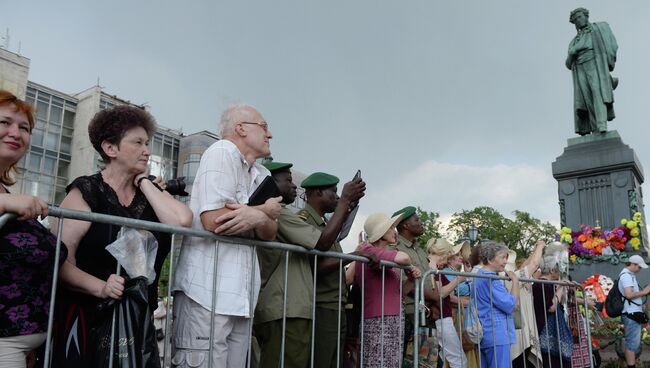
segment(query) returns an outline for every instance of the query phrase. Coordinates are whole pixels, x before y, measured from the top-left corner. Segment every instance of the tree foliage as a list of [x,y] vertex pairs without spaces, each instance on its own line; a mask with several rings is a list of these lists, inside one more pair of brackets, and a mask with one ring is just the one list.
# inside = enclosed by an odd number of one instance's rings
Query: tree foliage
[[429,239],[434,238],[441,238],[441,224],[439,221],[439,213],[431,211],[426,211],[419,207],[416,208],[416,213],[420,220],[422,224],[424,229],[424,233],[418,238],[417,242],[420,247],[426,250],[426,244]]
[[514,219],[507,218],[491,207],[483,206],[472,209],[454,213],[447,229],[447,233],[450,238],[456,240],[466,237],[467,230],[472,224],[477,227],[480,239],[488,239],[501,242],[518,253],[518,257],[527,257],[537,240],[541,239],[547,242],[551,241],[557,232],[556,228],[548,222],[543,222],[526,212],[517,210],[513,212]]

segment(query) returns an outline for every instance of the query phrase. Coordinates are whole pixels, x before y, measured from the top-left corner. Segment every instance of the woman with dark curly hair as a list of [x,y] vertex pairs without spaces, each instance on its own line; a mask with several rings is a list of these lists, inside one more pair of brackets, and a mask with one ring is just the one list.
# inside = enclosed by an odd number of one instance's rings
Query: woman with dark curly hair
[[[44,217],[48,214],[47,204],[39,198],[25,195],[11,194],[5,187],[16,183],[10,174],[15,171],[16,164],[24,155],[30,143],[32,129],[34,125],[33,107],[6,91],[0,89],[0,213],[10,212],[16,214],[18,218],[10,221],[0,228],[0,367],[26,367],[26,354],[43,343],[46,334],[52,285],[56,240],[52,234],[35,219],[39,216]],[[64,260],[67,254],[65,246],[61,246],[60,259]]]
[[[61,204],[62,208],[93,212],[159,222],[173,225],[190,226],[193,216],[189,209],[155,184],[148,178],[149,144],[156,127],[153,117],[143,109],[129,106],[118,106],[98,112],[88,127],[90,141],[101,156],[105,166],[98,174],[76,178],[66,189],[67,195]],[[93,367],[93,353],[100,341],[94,341],[92,330],[99,323],[96,313],[96,305],[107,298],[121,299],[125,286],[125,279],[116,274],[117,262],[105,247],[116,239],[121,226],[67,219],[63,224],[62,238],[69,247],[69,255],[61,270],[60,276],[64,286],[57,307],[56,337],[53,366],[78,367]],[[157,308],[157,285],[162,265],[170,249],[170,234],[153,232],[158,242],[158,249],[155,261],[156,280],[147,288],[150,311]],[[52,228],[57,229],[57,220]]]

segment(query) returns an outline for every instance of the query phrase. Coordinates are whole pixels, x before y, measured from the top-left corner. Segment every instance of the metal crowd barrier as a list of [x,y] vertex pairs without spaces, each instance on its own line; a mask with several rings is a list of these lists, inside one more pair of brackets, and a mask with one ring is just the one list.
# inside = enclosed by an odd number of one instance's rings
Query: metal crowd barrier
[[[343,260],[355,261],[359,264],[370,263],[367,258],[355,255],[306,249],[296,245],[237,237],[221,236],[207,231],[146,221],[123,217],[66,209],[49,205],[49,216],[61,218],[103,223],[172,234],[169,268],[169,282],[167,290],[167,306],[164,326],[163,367],[169,367],[168,353],[170,338],[172,331],[170,327],[172,312],[171,290],[173,290],[175,242],[175,235],[190,236],[208,238],[227,243],[247,244],[253,248],[251,262],[257,262],[257,247],[285,250],[284,299],[282,325],[282,342],[278,357],[279,367],[284,367],[284,348],[286,328],[287,285],[288,277],[289,252],[313,255],[315,263],[319,257],[339,258],[339,301],[338,306],[337,335],[340,339],[342,306],[341,299],[341,287],[347,287],[343,269]],[[52,352],[52,332],[59,266],[59,259],[63,221],[59,221],[57,231],[56,253],[46,341],[44,367],[49,368],[51,364]],[[384,285],[386,269],[392,267],[401,269],[400,274],[400,296],[402,292],[403,269],[409,268],[393,262],[381,261],[382,285],[381,295],[382,305],[381,323],[382,327],[382,355],[380,365],[384,366],[383,361]],[[359,359],[362,367],[364,366],[363,358],[364,346],[364,320],[363,316],[365,293],[365,279],[366,267],[361,266],[361,313],[359,339],[360,343]],[[314,267],[313,274],[312,319],[310,367],[314,367],[314,340],[316,300],[316,288],[319,271]],[[247,367],[251,368],[252,356],[253,317],[255,309],[251,304],[249,322]],[[209,367],[212,367],[214,328],[212,312],[210,332]],[[15,214],[5,213],[0,216],[0,227],[4,226],[10,219],[15,218]],[[337,346],[337,368],[341,363],[341,347],[345,340],[340,340]],[[111,349],[109,366],[113,366],[114,328],[112,328]],[[217,249],[219,245],[215,244],[215,262],[213,275],[217,275]],[[212,295],[212,311],[216,304],[216,293]],[[251,278],[251,292],[252,294],[255,274]],[[400,302],[400,317],[403,317],[403,306]],[[216,277],[214,277],[213,290],[216,289]],[[418,357],[416,348],[414,357]],[[415,282],[417,290],[419,282]]]
[[[502,276],[462,272],[457,272],[446,270],[433,270],[431,269],[423,273],[420,283],[416,283],[416,293],[415,304],[417,307],[414,317],[414,325],[416,334],[419,326],[425,326],[425,316],[424,312],[427,308],[425,304],[424,291],[422,287],[427,277],[438,275],[464,276],[468,280],[476,280],[476,278],[483,278],[487,279],[509,281],[508,277]],[[593,355],[590,332],[590,326],[588,322],[588,310],[587,299],[585,295],[583,286],[579,283],[567,281],[555,281],[540,279],[519,278],[521,292],[525,284],[548,284],[555,285],[554,291],[558,288],[565,288],[565,291],[573,291],[575,297],[579,291],[582,292],[585,315],[582,319],[583,326],[578,326],[578,334],[582,332],[580,327],[584,327],[585,334],[578,337],[579,341],[585,341],[588,348],[590,367],[594,367]],[[445,363],[445,350],[442,344],[442,340],[444,333],[444,324],[441,320],[440,326],[442,331],[437,331],[439,338],[439,358]],[[462,349],[462,341],[463,321],[461,320],[460,303],[458,303],[456,316],[457,320],[454,326],[461,326],[456,331],[461,334],[458,337],[461,342],[461,351]],[[535,319],[531,320],[527,320],[521,316],[522,331],[525,328],[537,330]],[[526,347],[523,347],[523,341],[515,342],[520,345],[523,356],[523,366],[526,368],[527,364],[533,366],[527,360],[527,352]],[[416,335],[414,339],[414,362],[419,361],[419,352],[418,339]],[[494,325],[494,311],[492,291],[492,287],[490,283],[489,296],[490,294],[490,307],[492,322]],[[469,290],[472,297],[469,302],[474,302],[477,307],[476,296],[476,288],[473,283]],[[555,317],[555,322],[557,336],[560,336],[559,323],[559,313],[554,313]],[[438,305],[440,312],[440,319],[443,319],[443,299],[441,296],[438,301]],[[475,347],[478,358],[478,365],[481,366],[481,361],[480,346],[476,343]],[[542,305],[546,305],[547,296],[543,287],[542,290]],[[438,290],[441,290],[442,285],[440,280],[433,280],[433,283]],[[577,314],[581,314],[580,309],[576,298],[572,298],[575,302],[575,309]],[[546,308],[543,313],[545,324],[548,322],[547,311]],[[558,351],[562,352],[562,346],[558,337]],[[551,358],[550,351],[542,354],[547,354],[549,361]],[[533,311],[535,310],[535,303],[533,299],[532,303]],[[560,360],[560,368],[563,368],[562,358]],[[492,347],[496,353],[496,342]],[[539,350],[539,339],[536,346]],[[568,308],[566,308],[564,313],[568,313]],[[508,353],[510,353],[510,347],[508,344]],[[465,355],[464,350],[459,353]],[[508,319],[513,318],[511,314]],[[497,367],[498,368],[508,368],[506,367]],[[577,321],[580,322],[580,316]],[[571,364],[567,366],[570,368]],[[512,366],[512,360],[510,366]]]

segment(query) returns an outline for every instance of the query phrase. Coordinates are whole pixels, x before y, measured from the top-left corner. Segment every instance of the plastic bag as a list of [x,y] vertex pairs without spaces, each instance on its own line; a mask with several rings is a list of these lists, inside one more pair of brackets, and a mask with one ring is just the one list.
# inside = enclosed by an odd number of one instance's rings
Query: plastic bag
[[158,246],[157,241],[153,234],[148,231],[122,227],[115,241],[107,246],[106,249],[119,263],[126,272],[131,278],[146,277],[148,286],[155,281],[156,274],[154,267]]
[[[97,304],[98,317],[98,323],[92,331],[93,340],[98,343],[94,346],[93,367],[102,368],[160,368],[160,362],[155,331],[148,303],[148,292],[147,281],[143,276],[132,279],[128,279],[125,284],[125,290],[121,300],[110,299]],[[113,367],[109,367],[110,357],[112,322],[115,311],[115,333],[113,341],[114,348],[113,353]]]

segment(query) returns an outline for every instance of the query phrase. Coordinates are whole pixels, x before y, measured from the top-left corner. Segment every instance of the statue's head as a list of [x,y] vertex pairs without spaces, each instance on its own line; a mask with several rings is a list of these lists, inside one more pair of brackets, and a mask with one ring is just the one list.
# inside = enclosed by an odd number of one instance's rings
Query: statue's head
[[589,12],[587,9],[583,8],[577,8],[570,13],[570,23],[575,24],[577,28],[581,28],[587,25],[588,24]]

